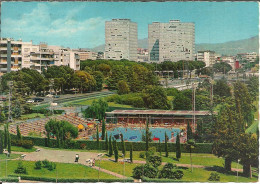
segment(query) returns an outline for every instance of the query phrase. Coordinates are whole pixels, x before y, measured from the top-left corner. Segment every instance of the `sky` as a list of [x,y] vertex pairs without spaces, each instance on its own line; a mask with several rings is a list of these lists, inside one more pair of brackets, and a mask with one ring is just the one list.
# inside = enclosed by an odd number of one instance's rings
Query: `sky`
[[34,44],[39,44],[39,42],[45,42],[51,45],[58,45],[73,48],[93,48],[105,43],[105,22],[115,18],[127,18],[138,24],[138,39],[148,38],[148,25],[155,21],[164,22],[168,22],[176,19],[182,22],[195,22],[195,43],[220,43],[237,40],[250,38],[259,34],[259,11],[257,2],[2,2],[1,17],[1,37],[6,37],[28,41],[32,40]]

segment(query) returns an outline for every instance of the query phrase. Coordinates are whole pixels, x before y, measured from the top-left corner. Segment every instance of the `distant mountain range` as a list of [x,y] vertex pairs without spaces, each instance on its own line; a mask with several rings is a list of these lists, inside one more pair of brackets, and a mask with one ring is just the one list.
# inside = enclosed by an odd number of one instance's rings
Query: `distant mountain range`
[[[223,43],[209,44],[205,43],[199,44],[195,44],[195,51],[209,50],[214,51],[218,54],[225,55],[235,55],[239,53],[252,52],[259,52],[259,36],[255,36],[250,38],[241,40],[225,42]],[[148,38],[146,38],[138,40],[138,47],[141,48],[148,48]],[[97,47],[90,49],[91,50],[95,52],[102,51],[100,52],[104,52],[105,48],[105,44],[104,44]]]

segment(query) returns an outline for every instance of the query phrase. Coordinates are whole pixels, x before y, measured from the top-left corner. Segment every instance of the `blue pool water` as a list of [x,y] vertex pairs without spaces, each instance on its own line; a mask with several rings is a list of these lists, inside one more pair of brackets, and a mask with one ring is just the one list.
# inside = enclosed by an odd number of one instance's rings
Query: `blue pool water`
[[[113,135],[122,134],[123,134],[124,140],[135,142],[142,141],[142,134],[146,133],[145,132],[145,129],[137,128],[131,128],[117,127],[119,128],[115,128],[112,130],[107,130],[108,138],[111,134],[113,138],[115,136]],[[173,133],[175,138],[179,132],[180,134],[180,129],[176,128],[149,128],[149,129],[152,133],[152,138],[156,137],[159,138],[160,138],[161,142],[165,141],[165,131],[169,139],[172,137],[172,133]],[[129,139],[132,137],[137,137],[134,139]],[[121,141],[121,139],[116,139],[119,141]],[[101,132],[99,136],[101,137]]]

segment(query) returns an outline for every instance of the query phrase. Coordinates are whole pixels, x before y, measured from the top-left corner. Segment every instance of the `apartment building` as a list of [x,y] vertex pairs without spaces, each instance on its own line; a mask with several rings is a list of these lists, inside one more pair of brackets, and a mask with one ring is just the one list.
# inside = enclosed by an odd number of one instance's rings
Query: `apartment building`
[[12,71],[16,71],[20,69],[22,64],[22,47],[23,43],[22,40],[15,41],[13,39],[1,38],[0,43],[0,74],[8,73]]
[[180,60],[194,60],[195,40],[195,23],[184,23],[177,20],[170,20],[168,23],[154,22],[148,25],[148,40],[149,62],[160,62],[169,61],[176,62]]
[[137,46],[138,42],[137,33],[137,23],[133,22],[129,19],[112,19],[112,21],[106,21],[105,24],[105,59],[109,59],[118,60],[125,59],[133,61],[137,61]]
[[98,56],[98,53],[94,52],[84,49],[79,49],[77,50],[80,57],[81,62],[82,61],[87,60],[96,60]]
[[246,60],[250,62],[255,62],[256,59],[259,58],[259,54],[255,52],[250,52],[252,53],[243,53],[237,54],[237,59],[239,59],[241,61]]
[[39,51],[39,45],[33,45],[32,41],[30,42],[23,42],[22,47],[22,68],[30,68],[32,64],[31,59],[31,52],[34,53],[38,51]]
[[148,62],[149,60],[148,55],[149,57],[148,50],[149,49],[138,48],[137,51],[137,62]]
[[53,65],[54,63],[54,51],[48,47],[47,43],[42,42],[42,43],[39,44],[39,50],[35,51],[32,51],[30,54],[30,59],[31,63],[30,64],[30,68],[34,69],[41,73],[44,69],[46,70],[48,66]]
[[201,61],[205,62],[206,66],[206,67],[213,66],[215,63],[215,52],[213,51],[209,51],[210,50],[206,51],[198,51],[197,54],[196,59],[197,61]]

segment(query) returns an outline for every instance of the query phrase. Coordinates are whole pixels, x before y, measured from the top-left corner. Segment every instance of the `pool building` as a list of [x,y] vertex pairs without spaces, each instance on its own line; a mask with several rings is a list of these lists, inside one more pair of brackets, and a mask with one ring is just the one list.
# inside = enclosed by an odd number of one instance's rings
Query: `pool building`
[[111,112],[106,112],[106,122],[111,123],[115,123],[136,124],[143,124],[147,122],[152,125],[167,125],[172,126],[181,125],[185,125],[189,122],[192,127],[193,123],[196,127],[196,122],[200,119],[205,116],[209,116],[211,112],[207,111],[188,111],[184,110],[180,111],[164,110],[115,110]]

